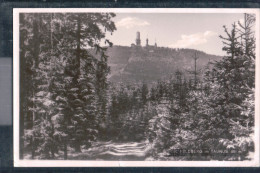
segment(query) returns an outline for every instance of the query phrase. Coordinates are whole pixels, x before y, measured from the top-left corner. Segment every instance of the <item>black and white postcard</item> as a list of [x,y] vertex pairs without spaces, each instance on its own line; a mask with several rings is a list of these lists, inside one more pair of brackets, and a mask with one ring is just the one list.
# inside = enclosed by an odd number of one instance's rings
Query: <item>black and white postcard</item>
[[166,167],[254,167],[259,166],[259,79],[259,9],[145,9],[125,8],[88,9],[20,8],[13,11],[14,40],[13,79],[14,167],[151,167],[155,166]]

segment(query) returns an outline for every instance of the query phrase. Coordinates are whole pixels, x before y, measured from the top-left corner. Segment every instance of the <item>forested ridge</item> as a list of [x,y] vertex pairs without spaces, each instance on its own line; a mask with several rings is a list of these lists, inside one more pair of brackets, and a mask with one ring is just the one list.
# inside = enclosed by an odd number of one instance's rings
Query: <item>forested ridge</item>
[[[255,57],[254,16],[250,14],[244,14],[244,23],[235,23],[228,27],[224,26],[226,35],[220,37],[223,41],[223,49],[228,55],[217,61],[209,61],[205,66],[198,68],[197,60],[201,57],[195,52],[192,56],[192,66],[189,70],[178,68],[168,77],[149,84],[144,82],[132,83],[108,82],[109,69],[108,60],[107,49],[113,44],[106,38],[106,34],[111,34],[117,30],[113,21],[114,13],[22,13],[20,17],[20,159],[99,159],[108,160],[119,159],[126,160],[127,151],[136,152],[139,159],[144,160],[251,160],[250,153],[254,152],[254,121]],[[233,150],[240,152],[236,154],[194,154],[178,155],[175,151],[184,149],[201,150]],[[113,152],[121,152],[120,158],[112,158]],[[137,160],[133,156],[130,160]],[[111,143],[116,141],[117,145]]]
[[[113,83],[122,82],[126,84],[138,83],[140,82],[149,84],[154,82],[158,80],[167,79],[171,77],[178,69],[184,72],[192,70],[194,67],[194,62],[193,57],[195,52],[199,58],[197,64],[198,69],[202,69],[210,61],[214,61],[219,60],[223,57],[214,55],[206,54],[205,52],[192,49],[185,48],[180,49],[176,48],[156,47],[152,46],[136,47],[121,46],[113,45],[113,47],[109,47],[107,51],[107,55],[111,58],[108,59],[108,64],[111,68],[111,72],[108,76],[108,80]],[[184,73],[185,77],[189,77],[188,73]]]

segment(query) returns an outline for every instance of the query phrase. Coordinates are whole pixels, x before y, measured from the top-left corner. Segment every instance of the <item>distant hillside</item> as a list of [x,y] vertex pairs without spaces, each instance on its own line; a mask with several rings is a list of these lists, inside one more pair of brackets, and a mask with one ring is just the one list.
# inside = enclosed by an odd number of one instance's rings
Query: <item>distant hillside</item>
[[220,56],[210,55],[203,52],[191,49],[175,49],[159,47],[134,47],[118,46],[114,46],[108,49],[109,62],[108,62],[111,69],[111,72],[109,76],[109,81],[113,82],[122,82],[126,83],[141,82],[145,82],[149,83],[160,79],[169,77],[174,74],[176,70],[182,70],[186,75],[188,70],[194,70],[194,62],[193,57],[196,51],[199,58],[197,61],[198,70],[202,68],[210,61],[219,60],[222,58]]

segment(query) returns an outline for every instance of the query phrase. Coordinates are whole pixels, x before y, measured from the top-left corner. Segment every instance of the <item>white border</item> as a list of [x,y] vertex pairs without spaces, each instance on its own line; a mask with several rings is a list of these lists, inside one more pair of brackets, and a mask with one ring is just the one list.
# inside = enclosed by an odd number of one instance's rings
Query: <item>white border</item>
[[259,106],[255,106],[255,152],[253,161],[87,161],[65,160],[50,160],[46,161],[40,160],[20,160],[19,157],[19,82],[19,13],[31,13],[62,12],[75,12],[79,13],[88,12],[104,12],[127,13],[255,13],[256,15],[256,83],[255,98],[256,96],[255,105],[259,105],[260,105],[259,99],[260,93],[260,73],[259,68],[260,64],[259,55],[259,19],[260,9],[221,9],[203,8],[205,9],[193,8],[175,9],[171,8],[132,8],[64,8],[13,8],[13,39],[14,43],[13,48],[13,119],[13,136],[14,146],[13,150],[14,156],[14,166],[17,167],[256,167],[260,166],[259,161],[259,118],[260,108]]

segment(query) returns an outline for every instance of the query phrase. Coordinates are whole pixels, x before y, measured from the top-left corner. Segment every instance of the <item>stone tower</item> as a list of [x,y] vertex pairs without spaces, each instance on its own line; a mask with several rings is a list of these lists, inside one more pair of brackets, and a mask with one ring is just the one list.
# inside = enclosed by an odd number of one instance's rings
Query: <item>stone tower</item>
[[149,41],[147,37],[146,42],[146,46],[149,46],[148,40]]
[[136,34],[136,44],[137,46],[141,46],[140,32],[138,31]]

